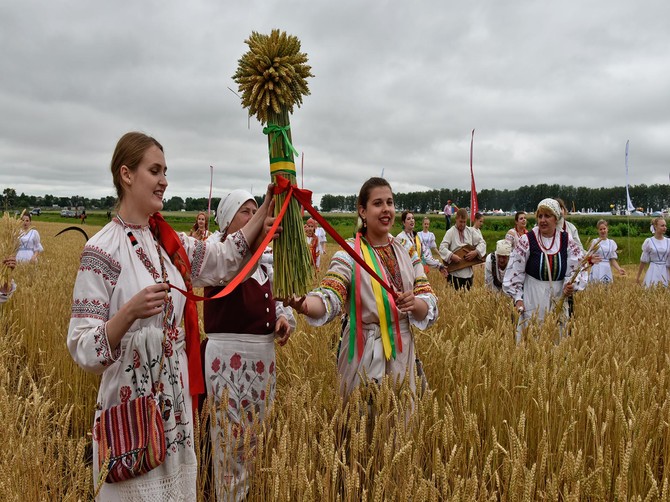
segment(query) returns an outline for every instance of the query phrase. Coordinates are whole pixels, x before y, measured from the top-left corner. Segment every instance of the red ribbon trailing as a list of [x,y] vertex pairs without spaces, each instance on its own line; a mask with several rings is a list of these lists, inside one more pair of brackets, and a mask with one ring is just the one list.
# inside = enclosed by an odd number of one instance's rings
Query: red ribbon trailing
[[[275,195],[288,192],[284,202],[273,224],[267,234],[250,259],[234,279],[229,282],[223,290],[211,297],[204,297],[193,294],[189,284],[185,290],[170,284],[170,288],[178,291],[186,297],[184,324],[186,335],[186,351],[188,359],[188,368],[190,387],[190,394],[194,396],[193,403],[197,407],[197,400],[195,396],[204,392],[204,384],[200,354],[200,341],[197,310],[195,302],[214,300],[228,295],[242,282],[246,279],[255,266],[273,237],[285,214],[292,196],[296,199],[302,206],[324,229],[353,260],[357,263],[387,291],[393,299],[397,299],[397,292],[373,270],[360,255],[356,253],[334,229],[316,210],[311,204],[312,192],[292,185],[287,178],[279,175],[275,179],[276,185],[273,191]],[[160,213],[155,213],[150,220],[150,225],[158,227],[161,244],[171,258],[176,255],[183,261],[190,275],[191,269],[188,257],[175,230],[165,221]]]

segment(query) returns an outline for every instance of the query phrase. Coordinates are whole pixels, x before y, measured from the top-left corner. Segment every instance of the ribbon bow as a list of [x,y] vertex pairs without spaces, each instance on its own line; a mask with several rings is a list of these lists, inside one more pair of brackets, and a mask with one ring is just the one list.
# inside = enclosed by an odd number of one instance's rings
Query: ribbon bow
[[275,135],[270,144],[270,151],[276,140],[282,135],[284,142],[284,149],[288,147],[295,157],[299,155],[299,153],[294,147],[290,141],[288,135],[288,131],[290,128],[290,124],[285,126],[280,126],[275,124],[271,124],[263,128],[263,134],[269,135],[274,134]]

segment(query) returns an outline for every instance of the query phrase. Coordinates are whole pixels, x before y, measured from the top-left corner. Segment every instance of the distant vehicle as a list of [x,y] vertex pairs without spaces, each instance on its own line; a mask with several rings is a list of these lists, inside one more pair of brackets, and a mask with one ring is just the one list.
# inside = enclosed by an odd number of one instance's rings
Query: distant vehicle
[[30,210],[29,214],[31,215],[35,215],[39,216],[41,213],[41,209],[39,208],[34,208]]
[[66,209],[62,210],[61,209],[60,216],[63,217],[76,217],[76,215],[75,211],[69,210],[64,210]]

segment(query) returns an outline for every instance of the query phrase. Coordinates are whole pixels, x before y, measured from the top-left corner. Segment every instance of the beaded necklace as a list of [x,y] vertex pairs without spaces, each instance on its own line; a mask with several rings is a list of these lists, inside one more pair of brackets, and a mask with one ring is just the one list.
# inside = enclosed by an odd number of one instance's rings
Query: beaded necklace
[[[117,213],[117,218],[123,226],[135,252],[139,259],[156,283],[167,283],[169,286],[169,281],[165,265],[160,246],[152,233],[157,250],[161,270],[159,274],[146,252],[139,244],[131,229]],[[175,315],[173,299],[168,288],[167,295],[167,299],[163,307],[163,332],[172,339],[177,338],[177,330],[175,324]]]
[[538,232],[540,239],[538,239],[538,243],[543,251],[547,252],[551,249],[552,249],[555,243],[557,232],[554,232],[551,242],[549,246],[545,246],[544,243],[544,236],[540,233],[542,232]]

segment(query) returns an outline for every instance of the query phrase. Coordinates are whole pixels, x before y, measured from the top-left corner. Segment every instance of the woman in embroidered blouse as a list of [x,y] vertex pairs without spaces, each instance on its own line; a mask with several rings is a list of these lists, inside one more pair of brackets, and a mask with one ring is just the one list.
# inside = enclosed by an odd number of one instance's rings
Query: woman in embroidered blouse
[[642,253],[636,281],[640,285],[640,278],[643,270],[648,266],[643,283],[646,288],[658,284],[668,287],[669,283],[668,267],[670,266],[670,240],[665,235],[667,228],[665,219],[658,217],[652,220],[652,226],[654,230],[654,236],[644,240],[642,247]]
[[604,220],[600,220],[596,223],[599,234],[599,239],[592,240],[589,251],[598,243],[598,248],[593,254],[600,257],[600,260],[592,265],[589,277],[589,282],[598,283],[598,282],[607,283],[613,282],[613,278],[612,267],[621,275],[626,275],[625,270],[618,264],[617,246],[616,242],[608,238],[608,223]]
[[41,243],[39,234],[36,229],[31,228],[32,217],[28,214],[24,214],[22,217],[22,228],[19,239],[19,249],[16,255],[16,262],[33,262],[37,261],[38,255],[44,250]]
[[[366,374],[372,381],[380,381],[386,374],[397,380],[403,379],[408,370],[410,388],[415,392],[415,359],[414,336],[409,324],[423,330],[434,323],[438,314],[437,300],[426,277],[418,255],[414,251],[411,256],[400,242],[389,234],[394,222],[395,210],[391,186],[382,178],[370,178],[361,188],[357,203],[359,219],[362,225],[355,238],[348,241],[349,245],[373,267],[378,266],[386,280],[397,293],[394,309],[391,294],[388,298],[392,312],[384,308],[382,288],[377,287],[378,283],[342,249],[333,256],[330,266],[319,287],[301,299],[291,302],[298,312],[306,316],[311,325],[320,326],[340,317],[343,312],[350,313],[344,324],[342,341],[338,357],[338,371],[342,378],[342,393],[346,398],[360,382],[360,376]],[[384,325],[394,324],[393,315],[399,313],[400,338],[389,332],[382,333],[380,319],[384,319]],[[356,310],[356,295],[360,295],[360,310]],[[360,270],[360,282],[355,278]],[[357,331],[358,318],[361,330]]]
[[[228,237],[225,242],[209,244],[171,230],[158,214],[167,186],[165,159],[162,146],[154,139],[141,133],[132,132],[124,135],[117,144],[111,163],[111,170],[119,201],[117,216],[90,240],[84,248],[73,294],[72,314],[67,339],[68,348],[74,360],[85,370],[102,376],[98,394],[93,434],[94,480],[98,481],[98,418],[102,410],[143,395],[150,395],[155,386],[162,395],[167,453],[164,463],[140,477],[111,484],[105,482],[99,492],[98,500],[195,500],[197,471],[193,432],[191,391],[197,392],[196,383],[202,385],[196,312],[196,330],[192,330],[194,304],[187,305],[184,296],[168,288],[168,283],[184,290],[188,279],[194,285],[210,285],[230,280],[251,256],[250,249],[259,243],[265,227],[272,219],[262,223],[272,203],[265,203],[245,228]],[[176,256],[177,252],[189,259],[190,269]],[[178,248],[171,260],[165,246]],[[192,336],[197,336],[194,353],[189,346]],[[157,363],[164,352],[165,360],[161,369]],[[188,333],[180,328],[183,316]]]
[[[575,270],[579,268],[583,253],[568,233],[557,229],[557,223],[561,215],[560,207],[557,201],[548,198],[541,201],[538,205],[536,215],[538,226],[522,235],[516,248],[512,251],[503,281],[503,291],[513,299],[520,316],[517,328],[516,341],[520,344],[523,329],[532,316],[536,316],[541,322],[562,294],[572,295],[574,291],[583,289],[586,283],[585,273],[580,274],[574,284],[569,281]],[[567,302],[564,302],[564,312],[567,318]]]
[[436,238],[433,232],[429,231],[430,223],[430,219],[424,216],[422,224],[422,231],[417,234],[420,241],[422,254],[421,258],[424,265],[424,269],[427,273],[427,267],[434,268],[438,270],[443,277],[447,278],[448,274],[447,267],[438,260],[433,257],[432,249],[435,249],[439,252],[436,242]]
[[515,214],[515,227],[509,230],[504,238],[511,243],[513,249],[515,249],[518,244],[520,238],[527,233],[527,228],[526,230],[527,222],[526,213],[523,211],[517,211]]
[[[207,395],[212,396],[216,411],[216,419],[210,419],[211,458],[214,469],[214,484],[218,500],[241,500],[248,490],[247,466],[250,458],[244,458],[244,439],[240,436],[248,430],[251,435],[250,443],[253,450],[256,442],[253,420],[262,421],[274,400],[276,380],[275,338],[280,345],[284,345],[295,328],[295,320],[292,309],[275,300],[272,295],[272,266],[266,262],[261,264],[251,276],[235,288],[229,295],[204,303],[204,327],[208,337],[203,343],[203,366]],[[252,194],[244,190],[234,190],[222,198],[217,209],[216,218],[220,230],[211,235],[208,242],[221,242],[244,227],[259,208]],[[205,297],[212,297],[224,289],[224,285],[205,288]],[[224,437],[231,437],[231,432],[239,441],[236,449],[224,443]],[[221,429],[224,411],[227,415],[228,435]],[[221,407],[220,400],[227,389],[229,405]],[[232,371],[235,378],[229,378]]]
[[196,238],[202,241],[206,240],[212,234],[207,228],[207,217],[206,213],[201,211],[197,215],[196,220],[189,233],[189,236]]

